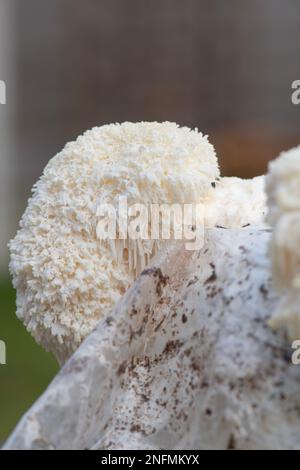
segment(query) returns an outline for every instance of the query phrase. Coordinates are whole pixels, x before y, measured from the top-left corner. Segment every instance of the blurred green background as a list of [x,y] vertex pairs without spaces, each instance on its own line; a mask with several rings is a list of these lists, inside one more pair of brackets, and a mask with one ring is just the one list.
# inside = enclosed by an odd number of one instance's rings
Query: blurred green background
[[0,444],[2,443],[15,426],[22,415],[44,390],[58,370],[57,362],[51,354],[47,353],[40,347],[36,343],[17,318],[15,314],[15,292],[9,279],[2,279],[0,282],[0,339],[6,343],[6,365],[0,365]]

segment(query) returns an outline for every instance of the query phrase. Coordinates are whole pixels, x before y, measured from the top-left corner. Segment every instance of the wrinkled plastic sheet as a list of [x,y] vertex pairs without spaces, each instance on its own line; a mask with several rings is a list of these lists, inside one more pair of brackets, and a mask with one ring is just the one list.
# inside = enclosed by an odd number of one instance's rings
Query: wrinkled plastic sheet
[[141,275],[112,312],[104,318],[65,365],[48,388],[22,419],[4,447],[6,449],[293,449],[300,448],[300,368],[291,363],[291,348],[283,332],[275,333],[266,325],[279,299],[272,287],[270,269],[267,251],[270,235],[269,230],[248,228],[239,230],[211,229],[206,231],[204,247],[199,251],[187,251],[181,243],[171,244],[163,249]]

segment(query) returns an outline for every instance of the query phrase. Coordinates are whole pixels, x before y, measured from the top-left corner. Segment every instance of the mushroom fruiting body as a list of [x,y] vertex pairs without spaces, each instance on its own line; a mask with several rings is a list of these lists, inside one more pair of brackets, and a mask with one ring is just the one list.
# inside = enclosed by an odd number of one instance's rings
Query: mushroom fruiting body
[[[4,448],[179,449],[250,449],[299,448],[299,370],[292,365],[284,331],[275,334],[266,326],[271,312],[277,309],[269,324],[274,327],[285,326],[291,338],[300,338],[300,147],[281,155],[271,166],[268,176],[246,180],[219,177],[214,149],[201,134],[169,123],[127,123],[93,129],[69,145],[49,163],[35,188],[17,235],[11,243],[11,269],[17,291],[18,315],[37,340],[64,362],[90,332],[94,331],[62,370],[51,386],[23,419]],[[189,253],[181,243],[165,245],[123,297],[124,292],[133,282],[137,266],[117,255],[119,241],[104,243],[97,238],[97,206],[102,202],[118,205],[118,196],[126,196],[130,203],[201,203],[204,208],[204,223],[207,228],[204,235],[204,249]],[[153,242],[125,247],[138,253],[140,265],[151,259],[157,247]],[[275,231],[264,228],[266,208],[265,179],[269,201],[268,221]],[[270,242],[274,279],[281,296],[273,289],[270,261],[267,251]]]
[[10,268],[17,293],[17,314],[38,342],[55,354],[60,363],[64,362],[95,327],[101,318],[110,311],[161,246],[159,240],[149,238],[143,240],[99,239],[97,221],[99,205],[107,204],[117,208],[120,198],[126,198],[128,206],[135,204],[201,204],[204,208],[204,223],[205,227],[223,226],[227,228],[236,228],[251,224],[258,225],[263,224],[265,209],[264,176],[248,180],[236,178],[220,178],[218,164],[214,148],[206,137],[197,131],[171,123],[146,123],[142,122],[107,125],[93,128],[75,141],[67,144],[63,150],[50,161],[33,189],[33,194],[23,215],[17,235],[10,243],[11,259]]
[[270,251],[272,260],[273,280],[281,295],[281,301],[278,305],[269,323],[273,328],[285,327],[291,340],[300,338],[300,146],[281,154],[275,161],[271,162],[267,179],[267,190],[269,206],[269,222],[273,227],[273,234]]
[[251,179],[244,179],[233,177],[223,177],[216,182],[215,187],[211,189],[205,202],[205,227],[211,227],[220,226],[226,228],[242,228],[250,225],[261,226],[265,226],[265,217],[267,211],[265,189],[265,176],[261,176]]
[[[96,127],[82,135],[74,142],[68,143],[60,153],[50,160],[38,182],[34,185],[33,194],[21,220],[19,232],[10,243],[11,259],[10,268],[17,293],[17,314],[38,342],[54,353],[60,362],[64,362],[103,317],[121,297],[133,281],[133,273],[125,259],[120,262],[113,256],[110,243],[100,243],[96,233],[97,209],[102,202],[117,205],[119,196],[125,196],[129,203],[195,203],[203,200],[219,174],[218,164],[214,149],[206,137],[197,131],[167,123],[126,123]],[[147,243],[142,249],[141,258],[150,259],[155,250],[155,244]]]

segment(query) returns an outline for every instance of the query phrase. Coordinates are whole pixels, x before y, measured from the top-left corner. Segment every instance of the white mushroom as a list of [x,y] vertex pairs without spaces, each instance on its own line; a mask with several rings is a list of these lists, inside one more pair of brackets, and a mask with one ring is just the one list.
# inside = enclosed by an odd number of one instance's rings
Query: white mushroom
[[[100,243],[96,232],[97,208],[102,202],[116,205],[120,196],[126,196],[129,203],[194,203],[203,200],[219,174],[214,148],[199,131],[167,123],[127,123],[95,127],[69,144],[48,163],[40,179],[33,188],[33,195],[22,218],[19,231],[10,244],[11,256],[10,268],[17,291],[17,314],[38,342],[51,351],[63,362],[95,327],[101,317],[110,310],[133,282],[135,265],[130,265],[124,256],[122,262],[113,255],[120,247],[115,240],[116,246]],[[127,246],[129,259],[139,256],[142,267],[156,251],[155,243],[148,242],[139,247],[141,251],[136,255],[137,243]],[[122,254],[127,245],[121,245]]]
[[[261,227],[265,222],[265,176],[243,181],[237,178],[220,178],[214,149],[201,134],[169,123],[125,124],[93,129],[69,145],[49,163],[35,189],[21,223],[21,228],[11,245],[11,269],[17,290],[18,314],[32,334],[63,363],[90,331],[94,331],[68,362],[53,383],[21,421],[6,444],[5,449],[179,449],[299,449],[299,369],[294,367],[284,331],[276,332],[267,327],[271,312],[277,309],[269,324],[276,328],[285,325],[291,338],[300,338],[300,147],[283,154],[272,164],[266,181],[270,208],[268,219],[275,232]],[[115,254],[124,245],[99,243],[96,228],[96,210],[100,201],[116,204],[119,195],[126,195],[130,202],[157,203],[192,202],[203,203],[206,227],[225,227],[205,229],[204,248],[193,252],[186,251],[182,243],[165,245],[114,308],[116,302],[133,282],[137,266],[129,263],[130,252],[138,254],[140,266],[151,258],[159,246],[142,244],[139,253],[135,244],[127,245],[128,260]],[[275,285],[282,297],[274,290],[267,248],[270,244]]]
[[265,184],[265,176],[261,176],[251,179],[242,179],[234,177],[225,177],[216,182],[215,187],[210,192],[205,203],[205,225],[208,227],[220,226],[226,228],[242,228],[249,225],[260,226],[264,226],[267,209],[266,205]]
[[243,227],[250,224],[259,225],[263,223],[265,208],[264,181],[263,177],[247,180],[235,178],[220,178],[215,150],[206,137],[194,130],[171,123],[126,123],[96,127],[65,146],[63,150],[48,163],[40,179],[33,188],[33,195],[22,218],[19,231],[10,244],[11,256],[10,268],[17,291],[17,314],[38,342],[54,353],[62,364],[95,327],[104,314],[108,313],[161,246],[159,240],[99,240],[97,221],[98,209],[101,204],[110,204],[117,208],[120,198],[125,197],[129,206],[134,203],[151,204],[200,203],[204,206],[205,226]]
[[270,164],[269,173],[267,177],[267,189],[270,211],[268,216],[270,224],[274,226],[274,231],[270,249],[272,261],[273,276],[274,282],[281,295],[281,301],[277,307],[269,324],[274,328],[285,327],[291,340],[300,338],[300,146],[281,154],[278,158]]

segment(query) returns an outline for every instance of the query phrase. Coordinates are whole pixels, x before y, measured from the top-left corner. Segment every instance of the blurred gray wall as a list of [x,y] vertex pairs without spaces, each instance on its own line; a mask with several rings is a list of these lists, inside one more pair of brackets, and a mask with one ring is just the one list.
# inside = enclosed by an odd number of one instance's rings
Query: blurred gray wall
[[266,171],[267,162],[281,150],[299,142],[300,107],[292,106],[290,98],[292,81],[300,78],[300,2],[296,0],[285,2],[281,0],[163,0],[150,1],[132,0],[15,0],[15,26],[13,32],[16,42],[16,52],[13,57],[16,69],[15,155],[17,163],[14,173],[18,208],[14,215],[16,220],[24,209],[33,182],[37,179],[46,163],[65,143],[92,126],[116,121],[169,120],[199,128],[209,134],[218,151],[224,173],[245,176],[252,176]]
[[6,104],[0,104],[0,274],[7,269],[8,257],[7,242],[14,232],[16,213],[16,209],[15,204],[16,200],[15,195],[16,177],[13,147],[14,139],[12,121],[13,123],[13,108],[12,91],[14,87],[13,58],[14,49],[13,24],[14,6],[13,1],[0,0],[0,80],[5,82],[6,90]]
[[296,0],[285,2],[278,0],[186,0],[164,0],[149,2],[137,0],[35,0],[19,1],[17,3],[18,72],[19,94],[18,129],[24,164],[20,170],[20,189],[25,189],[39,174],[45,163],[66,142],[93,125],[124,120],[174,120],[181,124],[197,126],[213,136],[219,131],[247,126],[266,126],[266,132],[273,127],[282,132],[298,130],[299,110],[290,104],[290,83],[300,76],[300,2]]

